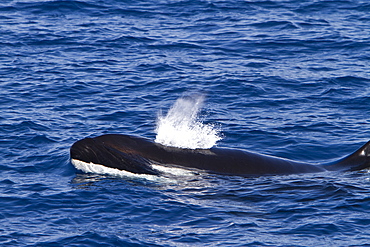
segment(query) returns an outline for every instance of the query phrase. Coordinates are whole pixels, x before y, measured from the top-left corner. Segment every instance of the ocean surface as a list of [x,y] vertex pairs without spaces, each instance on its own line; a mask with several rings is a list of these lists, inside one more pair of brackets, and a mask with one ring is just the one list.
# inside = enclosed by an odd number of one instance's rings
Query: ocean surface
[[179,97],[191,93],[204,94],[204,105],[199,114],[203,124],[217,127],[222,138],[216,143],[218,147],[238,148],[313,163],[328,162],[349,154],[370,140],[370,2],[365,0],[149,0],[2,0],[0,7],[0,246],[370,246],[370,173],[366,171],[352,172],[332,172],[248,178],[206,174],[180,177],[171,181],[85,174],[76,170],[70,162],[69,148],[77,140],[109,133],[131,134],[156,139],[156,125],[159,114],[166,113]]

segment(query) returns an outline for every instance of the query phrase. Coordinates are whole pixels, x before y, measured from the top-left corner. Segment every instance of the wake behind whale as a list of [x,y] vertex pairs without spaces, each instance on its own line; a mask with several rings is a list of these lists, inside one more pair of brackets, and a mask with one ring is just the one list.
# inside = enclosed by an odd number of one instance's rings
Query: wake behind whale
[[178,99],[165,116],[159,114],[156,131],[157,135],[155,142],[148,139],[126,135],[120,135],[116,134],[99,136],[94,138],[85,138],[73,144],[70,151],[72,164],[78,169],[87,172],[118,175],[133,174],[139,176],[162,175],[169,171],[173,173],[186,169],[191,171],[196,170],[219,174],[245,176],[281,175],[330,171],[352,171],[365,169],[370,167],[370,141],[355,152],[348,156],[327,164],[315,165],[297,161],[249,152],[245,150],[219,148],[213,147],[220,138],[219,131],[212,125],[203,124],[199,117],[199,113],[204,97],[199,95],[192,97],[182,97]]

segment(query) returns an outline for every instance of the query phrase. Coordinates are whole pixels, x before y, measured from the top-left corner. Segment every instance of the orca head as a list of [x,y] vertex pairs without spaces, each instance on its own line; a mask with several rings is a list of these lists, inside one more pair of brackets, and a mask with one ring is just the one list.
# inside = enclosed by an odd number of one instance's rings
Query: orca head
[[104,141],[97,138],[85,138],[74,143],[70,150],[70,155],[71,159],[104,166],[117,169],[139,174],[146,174],[159,175],[159,172],[153,169],[151,165],[151,161],[137,154],[132,153],[130,149],[121,148],[119,150],[115,148],[113,144]]

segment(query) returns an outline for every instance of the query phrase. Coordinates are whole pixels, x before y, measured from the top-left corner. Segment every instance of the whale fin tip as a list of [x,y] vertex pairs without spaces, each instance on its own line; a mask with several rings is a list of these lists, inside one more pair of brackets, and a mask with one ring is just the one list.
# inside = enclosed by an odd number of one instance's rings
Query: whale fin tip
[[368,141],[363,147],[359,149],[359,154],[360,156],[364,156],[369,157],[370,155],[370,141]]
[[350,155],[347,156],[335,162],[322,166],[328,170],[344,170],[353,171],[365,169],[370,168],[370,141],[369,141],[356,151]]

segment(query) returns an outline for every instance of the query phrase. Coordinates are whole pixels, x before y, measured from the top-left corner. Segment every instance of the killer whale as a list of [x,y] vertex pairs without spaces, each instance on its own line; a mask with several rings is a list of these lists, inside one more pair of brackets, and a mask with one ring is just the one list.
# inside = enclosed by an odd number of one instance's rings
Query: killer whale
[[365,144],[355,152],[334,162],[316,165],[267,155],[259,154],[243,150],[220,148],[215,147],[208,149],[186,149],[164,146],[145,138],[120,134],[109,134],[91,138],[85,138],[76,142],[71,146],[70,153],[71,161],[78,170],[80,168],[76,165],[80,162],[93,165],[98,165],[137,174],[161,175],[161,171],[155,168],[154,164],[160,164],[171,167],[194,169],[216,174],[233,175],[248,177],[250,176],[283,175],[302,173],[308,173],[330,171],[353,171],[365,169],[370,167],[370,141]]

